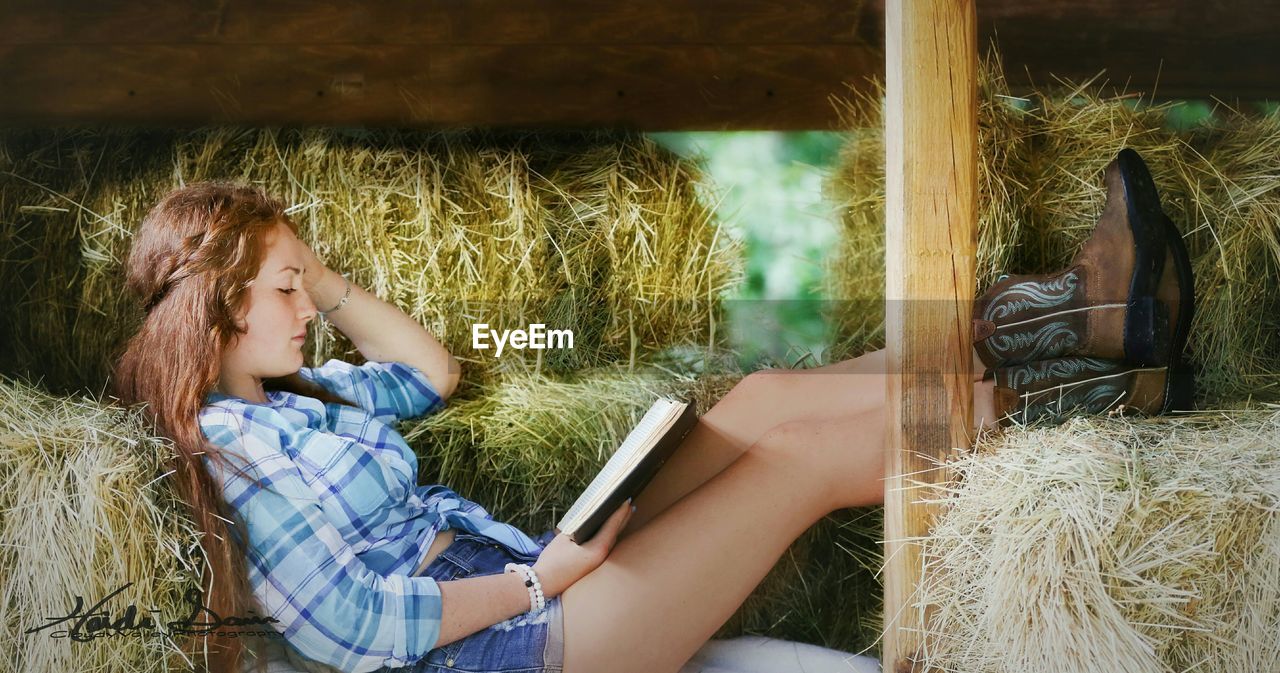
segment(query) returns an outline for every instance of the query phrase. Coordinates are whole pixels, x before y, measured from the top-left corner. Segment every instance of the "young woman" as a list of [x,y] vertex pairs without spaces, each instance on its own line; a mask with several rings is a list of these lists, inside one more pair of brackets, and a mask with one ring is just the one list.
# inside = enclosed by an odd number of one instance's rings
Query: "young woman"
[[[416,457],[391,424],[441,409],[459,382],[460,365],[423,326],[319,262],[276,200],[251,187],[203,182],[170,192],[150,212],[136,234],[127,267],[127,285],[143,301],[148,315],[116,368],[116,394],[123,402],[147,402],[159,432],[175,440],[178,486],[202,529],[210,579],[205,602],[218,615],[269,615],[292,653],[339,670],[624,672],[675,673],[726,621],[801,533],[834,510],[883,502],[885,361],[883,351],[808,371],[768,370],[748,375],[707,413],[633,505],[621,507],[595,537],[581,547],[553,529],[533,539],[443,486],[418,486]],[[1149,395],[1168,380],[1168,366],[1102,360],[1085,348],[1109,349],[1120,336],[1102,331],[1110,322],[1089,320],[1068,326],[1072,336],[1016,353],[987,345],[974,351],[974,427],[1074,412],[1062,390],[1094,391],[1119,380],[1124,390],[1106,404],[1087,402],[1078,409],[1101,412],[1124,400],[1154,414],[1170,409],[1172,394]],[[993,344],[1028,327],[1090,310],[1025,299],[1035,283],[1062,286],[1061,278],[1027,278],[1021,287],[983,295],[975,315]],[[369,360],[359,367],[335,360],[305,368],[301,350],[308,324],[322,312]],[[213,639],[211,670],[237,670],[241,653],[240,638]],[[1143,244],[1134,237],[1130,262],[1112,250],[1113,271],[1137,280]],[[1169,264],[1147,284],[1177,302],[1179,277]],[[1127,216],[1105,214],[1099,231],[1135,227]],[[1047,390],[1061,405],[1047,412],[1024,399]],[[1131,360],[1142,355],[1121,346],[1119,355]],[[1119,326],[1138,331],[1122,313]],[[1073,294],[1068,302],[1097,301]]]

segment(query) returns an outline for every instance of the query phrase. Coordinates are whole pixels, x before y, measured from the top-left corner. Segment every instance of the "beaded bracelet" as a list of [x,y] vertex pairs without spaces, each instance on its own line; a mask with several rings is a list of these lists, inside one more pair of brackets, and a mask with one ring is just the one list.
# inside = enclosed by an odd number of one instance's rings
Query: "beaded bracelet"
[[504,572],[518,572],[524,576],[526,586],[529,590],[530,596],[530,612],[539,612],[546,608],[545,599],[540,582],[535,572],[530,566],[523,564],[508,563],[504,569]]
[[504,568],[504,572],[518,572],[524,579],[525,585],[529,592],[530,602],[530,607],[529,612],[534,612],[542,607],[538,600],[538,590],[536,576],[530,574],[531,568],[524,565],[510,563]]
[[517,572],[523,576],[530,595],[530,608],[529,612],[534,613],[542,611],[546,606],[545,597],[539,580],[534,570],[526,564],[507,563],[504,569],[504,573]]

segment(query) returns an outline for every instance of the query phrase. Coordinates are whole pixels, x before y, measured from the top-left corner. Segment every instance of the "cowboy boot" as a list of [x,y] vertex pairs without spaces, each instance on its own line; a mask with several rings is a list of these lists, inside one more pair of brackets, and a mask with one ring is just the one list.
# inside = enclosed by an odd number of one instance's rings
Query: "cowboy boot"
[[1193,305],[1193,278],[1185,246],[1176,228],[1161,210],[1158,195],[1146,165],[1135,151],[1125,148],[1105,169],[1107,200],[1094,232],[1065,269],[1046,274],[1003,275],[975,301],[973,316],[974,350],[988,369],[1048,358],[1077,355],[1117,360],[1131,365],[1162,366],[1184,347]]
[[1004,426],[1042,422],[1056,426],[1075,414],[1120,413],[1140,412],[1149,415],[1158,415],[1172,411],[1192,409],[1194,392],[1191,376],[1183,371],[1171,376],[1169,366],[1149,367],[1132,366],[1118,361],[1084,356],[1067,356],[994,369],[994,401],[998,424]]

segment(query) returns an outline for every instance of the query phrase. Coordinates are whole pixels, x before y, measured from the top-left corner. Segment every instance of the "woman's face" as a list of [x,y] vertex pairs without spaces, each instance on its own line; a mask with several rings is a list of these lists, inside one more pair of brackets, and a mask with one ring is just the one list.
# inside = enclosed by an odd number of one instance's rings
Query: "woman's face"
[[245,304],[238,319],[247,332],[235,336],[222,357],[219,388],[225,393],[260,402],[266,402],[261,385],[261,379],[283,376],[297,372],[304,362],[302,349],[308,324],[318,311],[303,285],[302,272],[304,264],[303,244],[282,221],[267,235],[264,261],[248,290]]

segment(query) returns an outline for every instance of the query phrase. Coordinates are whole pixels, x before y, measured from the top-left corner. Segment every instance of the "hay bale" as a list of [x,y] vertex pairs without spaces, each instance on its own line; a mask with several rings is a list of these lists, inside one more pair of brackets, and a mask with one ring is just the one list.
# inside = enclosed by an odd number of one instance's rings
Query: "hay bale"
[[[1168,213],[1184,236],[1196,275],[1197,309],[1188,343],[1191,361],[1199,366],[1199,401],[1210,408],[1245,396],[1280,400],[1280,237],[1280,115],[1254,116],[1225,109],[1207,125],[1176,132],[1167,122],[1172,103],[1146,106],[1127,94],[1107,95],[1101,82],[1060,82],[1028,98],[1009,97],[998,54],[993,51],[979,69],[979,204],[977,272],[979,294],[1001,273],[1041,273],[1063,268],[1093,230],[1106,199],[1101,173],[1122,147],[1134,147],[1148,162]],[[828,275],[829,295],[847,300],[836,317],[844,340],[832,347],[835,353],[854,354],[883,345],[884,155],[880,96],[874,94],[838,101],[844,124],[852,134],[825,189],[843,209],[844,237]]]
[[[13,318],[0,335],[14,348],[0,355],[0,370],[38,377],[53,391],[102,390],[114,355],[140,319],[139,309],[123,294],[122,265],[135,226],[158,197],[179,184],[206,179],[234,179],[258,184],[292,204],[290,213],[322,259],[431,329],[464,363],[464,387],[522,358],[559,372],[617,362],[634,362],[676,344],[724,344],[719,294],[741,280],[740,243],[723,234],[712,209],[700,195],[702,176],[696,167],[637,134],[514,134],[209,128],[191,132],[87,130],[8,131],[0,137],[0,239],[10,251],[0,261],[0,276],[12,290],[0,298],[0,309]],[[495,330],[523,328],[561,320],[574,330],[574,351],[505,351],[501,360],[471,347],[471,325],[483,321]],[[314,363],[337,357],[360,360],[357,350],[330,325],[316,320],[305,348]]]
[[1077,417],[1058,427],[1024,428],[981,441],[979,450],[949,463],[955,483],[930,488],[928,500],[939,504],[943,511],[921,549],[925,580],[911,599],[936,606],[926,627],[924,664],[937,670],[979,673],[1034,670],[1049,673],[1073,673],[1102,670],[1147,671],[1268,671],[1280,669],[1280,472],[1280,405],[1250,405],[1231,410],[1146,419]]
[[[146,617],[163,624],[192,614],[184,592],[197,589],[203,561],[198,533],[164,479],[171,446],[147,434],[141,411],[106,407],[92,400],[56,397],[27,382],[0,377],[0,569],[0,671],[60,671],[83,670],[145,671],[189,668],[177,644],[160,636],[121,634],[80,642],[66,637],[71,622],[27,634],[28,629],[47,625],[50,618],[70,616],[80,596],[85,601],[80,614],[88,613],[93,605],[126,586],[102,606],[113,620],[125,617],[128,605],[138,606],[137,625]],[[86,636],[94,631],[86,626],[78,630]]]
[[1197,130],[1187,145],[1188,161],[1172,164],[1184,194],[1182,227],[1192,254],[1198,296],[1202,298],[1192,329],[1191,349],[1201,366],[1200,380],[1209,394],[1207,403],[1211,405],[1226,397],[1250,395],[1272,401],[1280,392],[1280,273],[1280,157],[1280,111],[1266,116],[1250,116],[1229,111],[1220,121]]

